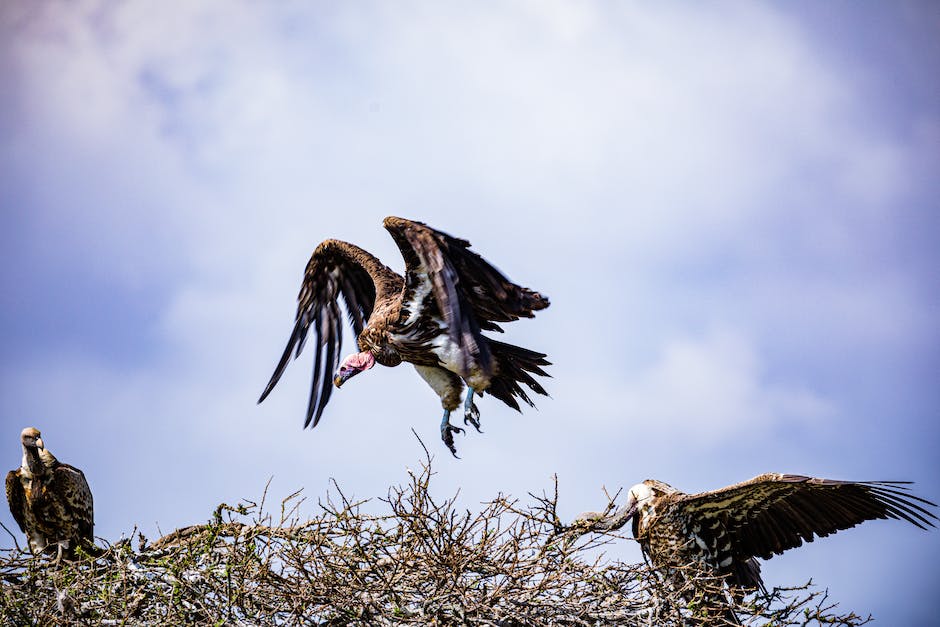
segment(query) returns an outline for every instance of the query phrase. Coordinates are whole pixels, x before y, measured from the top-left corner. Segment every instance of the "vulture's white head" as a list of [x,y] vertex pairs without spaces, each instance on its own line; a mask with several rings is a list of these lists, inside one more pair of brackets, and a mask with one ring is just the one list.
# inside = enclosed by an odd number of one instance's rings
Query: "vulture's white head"
[[40,436],[40,431],[33,427],[27,427],[21,432],[22,458],[21,471],[23,471],[27,477],[38,473],[42,473],[44,468],[42,459],[45,453],[43,441]]
[[45,448],[41,439],[41,434],[39,430],[33,427],[26,427],[21,433],[21,442],[24,448],[35,448],[42,449]]
[[333,382],[336,387],[341,387],[347,380],[360,373],[373,367],[375,363],[375,358],[371,351],[363,351],[361,352],[352,354],[346,357],[341,364],[339,369],[334,376]]
[[628,492],[628,506],[634,507],[632,506],[640,507],[642,504],[651,500],[655,497],[652,487],[643,482],[633,485]]
[[679,492],[674,487],[657,480],[649,479],[631,487],[628,496],[628,501],[624,508],[629,509],[635,518],[634,527],[634,535],[642,531],[645,526],[644,522],[651,520],[655,513],[657,500],[669,494]]
[[646,512],[656,495],[652,487],[648,485],[648,481],[636,484],[629,489],[626,502],[619,512],[624,519],[624,521],[638,515]]

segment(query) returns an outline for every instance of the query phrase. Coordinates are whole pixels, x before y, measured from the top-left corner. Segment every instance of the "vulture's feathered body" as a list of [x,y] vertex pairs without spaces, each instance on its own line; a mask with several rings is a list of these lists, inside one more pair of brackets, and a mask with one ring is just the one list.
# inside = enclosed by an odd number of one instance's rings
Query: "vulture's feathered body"
[[765,590],[757,558],[768,559],[789,549],[872,519],[904,519],[923,529],[934,526],[935,515],[925,508],[935,504],[907,493],[906,482],[856,482],[813,478],[796,475],[769,473],[726,488],[697,494],[685,494],[660,481],[647,480],[631,488],[625,505],[610,516],[590,511],[578,517],[574,526],[591,531],[606,531],[619,528],[631,519],[633,534],[650,563],[661,572],[681,578],[684,567],[697,565],[706,574],[719,576],[739,590]]
[[57,547],[58,558],[72,558],[76,547],[81,546],[90,550],[93,546],[93,500],[91,492],[82,471],[70,465],[59,462],[45,447],[37,429],[31,427],[23,430],[21,437],[23,455],[21,467],[8,473],[6,481],[6,493],[11,513],[21,529],[27,536],[30,549],[36,555]]
[[[409,362],[440,397],[444,412],[440,434],[450,450],[454,453],[453,432],[463,431],[449,423],[449,414],[459,406],[465,382],[468,388],[464,408],[464,421],[479,429],[479,413],[473,401],[473,394],[489,393],[519,411],[518,399],[533,406],[522,384],[537,394],[547,394],[532,375],[548,376],[541,368],[549,364],[542,353],[489,339],[482,331],[502,331],[498,324],[532,316],[549,305],[547,298],[527,288],[516,285],[469,248],[469,242],[448,235],[419,222],[390,217],[383,221],[399,248],[406,264],[404,278],[381,263],[375,256],[352,244],[332,239],[320,243],[309,260],[300,292],[294,328],[283,354],[258,403],[264,400],[279,380],[292,354],[299,356],[311,327],[314,331],[315,355],[310,397],[304,426],[316,426],[330,397],[332,385],[341,386],[347,379],[377,364],[393,366]],[[342,342],[342,315],[338,301],[342,296],[360,350],[339,362]]]

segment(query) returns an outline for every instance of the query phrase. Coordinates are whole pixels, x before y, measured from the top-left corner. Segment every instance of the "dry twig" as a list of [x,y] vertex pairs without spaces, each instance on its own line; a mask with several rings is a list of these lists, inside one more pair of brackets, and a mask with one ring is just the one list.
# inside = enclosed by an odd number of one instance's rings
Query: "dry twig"
[[[670,626],[726,624],[722,618],[683,600],[682,590],[674,590],[645,566],[585,558],[589,551],[612,540],[602,535],[561,538],[567,532],[557,515],[557,481],[552,495],[532,496],[534,503],[526,505],[500,495],[476,514],[458,509],[453,498],[438,502],[428,490],[433,475],[429,456],[420,473],[409,472],[407,484],[392,487],[383,500],[350,502],[338,486],[319,505],[320,514],[303,521],[298,516],[300,492],[285,498],[276,521],[257,504],[219,505],[209,523],[179,529],[150,543],[139,533],[137,551],[127,539],[108,547],[103,555],[57,567],[14,548],[0,553],[0,613],[6,625],[172,625],[195,624],[234,625],[478,625],[499,626],[578,625]],[[775,590],[768,596],[750,595],[733,607],[743,624],[785,626],[834,625],[853,627],[869,622],[852,613],[839,615],[825,593],[806,585]],[[367,505],[385,510],[379,515],[367,513]],[[712,581],[717,594],[724,594],[721,581]]]

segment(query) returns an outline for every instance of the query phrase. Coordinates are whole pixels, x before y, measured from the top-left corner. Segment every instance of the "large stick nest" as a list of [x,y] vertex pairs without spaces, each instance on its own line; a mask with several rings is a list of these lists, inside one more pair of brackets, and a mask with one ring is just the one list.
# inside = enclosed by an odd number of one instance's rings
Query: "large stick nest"
[[[276,516],[265,510],[265,501],[219,506],[209,523],[182,528],[151,543],[138,532],[106,548],[101,555],[59,565],[16,548],[0,552],[0,614],[4,625],[411,625],[605,625],[646,626],[723,625],[727,619],[711,605],[685,601],[689,591],[675,589],[647,566],[607,560],[598,548],[612,541],[633,541],[613,536],[583,535],[563,525],[556,514],[557,494],[530,495],[529,505],[501,495],[475,513],[457,508],[455,497],[438,503],[430,494],[431,466],[429,457],[420,473],[409,472],[409,481],[391,488],[386,498],[351,502],[334,483],[334,490],[318,503],[318,515],[299,520],[300,492],[284,499]],[[862,625],[871,619],[837,614],[827,595],[808,584],[732,600],[718,581],[691,572],[682,579],[712,586],[716,594],[727,600],[744,625]]]

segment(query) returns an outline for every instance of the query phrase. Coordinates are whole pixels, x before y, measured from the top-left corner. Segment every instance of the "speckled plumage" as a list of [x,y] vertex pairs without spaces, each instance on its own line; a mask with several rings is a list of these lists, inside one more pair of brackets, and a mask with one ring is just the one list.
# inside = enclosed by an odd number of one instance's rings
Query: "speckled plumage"
[[389,216],[383,223],[397,244],[405,261],[405,277],[392,271],[371,254],[354,245],[330,238],[317,247],[308,263],[299,295],[294,329],[281,358],[259,401],[263,401],[279,380],[292,356],[299,356],[312,325],[316,342],[313,379],[305,426],[317,424],[332,393],[333,374],[339,365],[342,342],[342,317],[338,300],[343,299],[360,351],[369,351],[383,367],[410,362],[438,395],[446,412],[457,409],[465,381],[476,391],[491,394],[518,411],[520,401],[533,405],[522,384],[537,394],[547,394],[533,376],[548,376],[541,367],[549,365],[544,354],[486,338],[482,331],[502,331],[498,324],[530,316],[549,305],[547,297],[515,284],[469,248],[469,243],[414,221]]
[[44,447],[39,431],[33,428],[26,428],[22,434],[23,461],[20,468],[10,471],[6,479],[6,494],[11,513],[21,529],[27,536],[30,548],[33,553],[39,554],[58,546],[60,550],[59,557],[73,558],[76,546],[92,549],[94,520],[92,494],[82,471],[68,464],[61,463]]
[[813,478],[797,475],[769,473],[722,489],[696,494],[685,494],[660,481],[648,480],[631,488],[626,506],[607,517],[589,512],[578,517],[579,523],[597,531],[619,528],[632,518],[634,536],[654,567],[668,573],[677,572],[686,565],[698,564],[708,573],[724,577],[729,584],[744,589],[764,589],[757,558],[768,559],[787,550],[869,520],[890,518],[906,520],[921,528],[933,527],[937,517],[925,507],[935,504],[907,493],[906,482],[855,482]]

